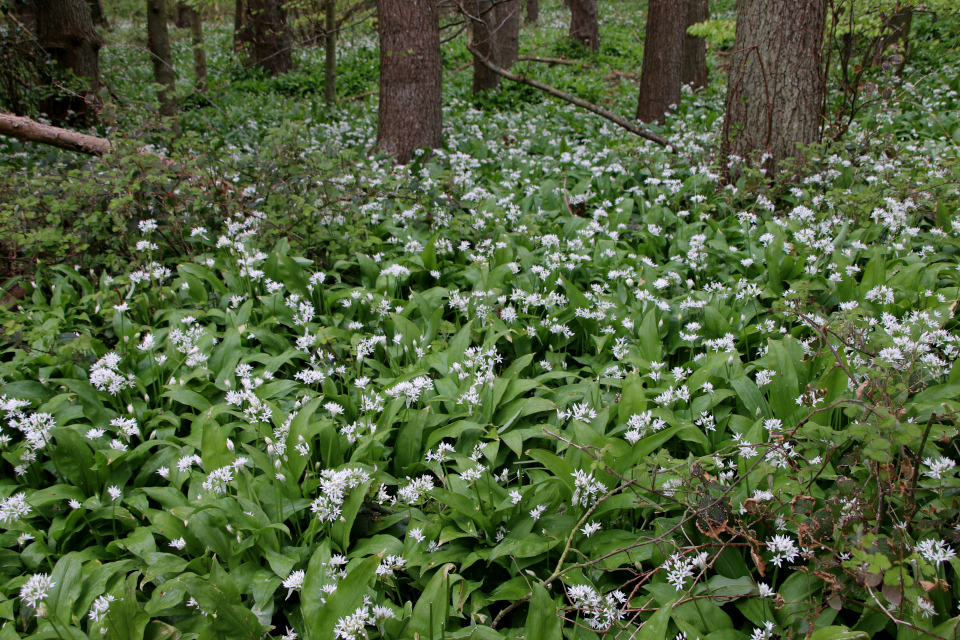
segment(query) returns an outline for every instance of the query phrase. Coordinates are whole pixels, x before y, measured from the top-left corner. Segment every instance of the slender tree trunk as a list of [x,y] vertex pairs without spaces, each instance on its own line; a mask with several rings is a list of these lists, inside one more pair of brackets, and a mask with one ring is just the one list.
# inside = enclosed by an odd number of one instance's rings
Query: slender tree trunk
[[287,31],[285,11],[282,6],[282,0],[247,0],[246,19],[250,26],[251,38],[250,64],[260,66],[274,76],[290,71],[293,67],[290,42]]
[[438,148],[442,142],[442,68],[438,14],[436,3],[431,0],[377,0],[378,28],[380,43],[380,94],[378,140],[380,146],[395,155],[397,162],[404,164],[409,161],[414,149],[425,147]]
[[234,50],[238,52],[246,49],[251,42],[251,30],[246,15],[246,4],[245,0],[235,0],[234,31]]
[[[681,83],[695,88],[701,88],[706,86],[708,82],[708,75],[706,59],[706,43],[705,38],[692,36],[685,32],[684,37],[684,48],[681,69]],[[686,21],[685,28],[709,20],[709,0],[686,0]]]
[[336,11],[336,0],[327,0],[325,12],[325,61],[324,92],[326,104],[333,104],[337,101],[336,92],[337,60],[337,36]]
[[501,67],[508,70],[514,66],[518,60],[521,14],[520,0],[508,0],[497,5],[495,9],[496,32],[494,36],[494,43],[497,49],[497,56]]
[[179,0],[177,3],[177,7],[175,25],[178,29],[186,29],[190,28],[191,22],[191,7],[186,2]]
[[875,65],[880,64],[887,49],[894,44],[898,44],[901,48],[901,67],[905,64],[907,56],[909,43],[909,36],[912,25],[913,13],[913,5],[909,4],[905,5],[898,4],[891,16],[884,19],[884,28],[888,31],[877,42],[871,56],[870,64]]
[[657,121],[663,123],[670,106],[679,104],[681,93],[681,72],[684,47],[684,32],[686,21],[686,3],[678,0],[650,0],[647,17],[643,59],[641,72],[637,118],[643,122]]
[[91,13],[91,17],[94,25],[109,29],[110,26],[105,14],[102,2],[102,0],[87,0]]
[[526,22],[537,22],[539,18],[539,0],[527,0],[527,11]]
[[84,0],[35,0],[36,33],[38,42],[59,68],[70,71],[83,83],[77,95],[63,96],[59,90],[55,96],[42,100],[41,109],[54,119],[67,120],[73,113],[79,120],[89,122],[95,120],[95,108],[100,102],[99,96],[100,84],[98,55],[102,42],[94,27],[89,6]]
[[[496,13],[490,0],[470,0],[465,4],[469,14],[469,34],[471,43],[483,56],[499,65],[495,31]],[[500,86],[500,77],[485,66],[475,56],[473,75],[473,93],[491,90],[497,90]]]
[[207,67],[202,20],[202,13],[197,9],[192,7],[188,9],[188,17],[190,24],[194,64],[195,84],[197,91],[202,92],[206,92],[208,87],[207,80]]
[[[569,31],[569,37],[592,51],[598,50],[600,42],[600,37],[598,19],[597,0],[568,0],[571,12],[571,19]],[[672,0],[680,3],[683,0]]]
[[163,87],[158,94],[161,115],[171,117],[176,115],[176,104],[174,96],[175,88],[175,74],[167,24],[167,0],[147,0],[147,16],[148,46],[151,56],[155,82]]
[[747,159],[757,153],[766,154],[761,164],[776,171],[782,161],[800,154],[798,146],[819,141],[822,101],[825,89],[822,61],[827,0],[738,0],[736,38],[728,72],[728,88],[723,136],[723,156]]

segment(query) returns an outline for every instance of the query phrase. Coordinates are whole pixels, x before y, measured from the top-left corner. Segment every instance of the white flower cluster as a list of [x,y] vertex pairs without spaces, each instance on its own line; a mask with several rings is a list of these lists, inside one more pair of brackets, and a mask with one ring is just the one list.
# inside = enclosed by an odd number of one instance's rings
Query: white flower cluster
[[370,477],[367,472],[359,468],[347,468],[338,470],[323,470],[321,474],[320,487],[321,495],[315,499],[311,505],[311,511],[316,514],[320,522],[333,522],[341,518],[341,508],[349,493],[352,489],[368,481]]
[[592,628],[596,630],[602,630],[608,628],[617,621],[623,618],[624,614],[622,607],[627,601],[626,597],[619,589],[602,596],[596,589],[588,585],[574,585],[568,588],[568,594],[575,607],[581,610]]

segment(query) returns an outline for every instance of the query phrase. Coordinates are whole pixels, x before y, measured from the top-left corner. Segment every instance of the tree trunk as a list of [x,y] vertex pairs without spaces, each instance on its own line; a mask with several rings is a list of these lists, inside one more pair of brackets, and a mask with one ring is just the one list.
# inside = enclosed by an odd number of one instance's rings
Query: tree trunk
[[398,163],[404,164],[409,161],[414,149],[423,147],[438,148],[442,141],[442,69],[439,24],[436,2],[429,0],[377,0],[378,28],[380,43],[380,93],[378,139],[380,146],[394,154]]
[[246,4],[244,0],[236,0],[235,4],[234,29],[234,50],[239,52],[247,48],[251,43],[251,32],[250,25],[246,16]]
[[497,5],[495,9],[496,32],[494,36],[494,43],[497,49],[497,56],[501,67],[509,70],[517,63],[519,54],[520,20],[520,0],[508,0]]
[[[496,13],[490,0],[470,0],[465,4],[469,14],[469,38],[472,44],[480,53],[484,57],[499,65],[495,31]],[[473,83],[473,93],[498,89],[500,85],[500,77],[484,65],[475,56],[474,60]]]
[[202,14],[198,9],[190,7],[188,10],[188,17],[190,24],[194,64],[195,84],[197,91],[202,92],[206,92],[208,87],[207,80],[207,66],[202,23]]
[[[681,83],[688,85],[695,89],[705,87],[708,82],[708,75],[706,59],[706,38],[692,36],[684,32],[684,48],[681,69]],[[686,0],[686,21],[685,28],[709,20],[709,0]]]
[[827,0],[738,0],[736,38],[730,60],[723,140],[723,157],[749,160],[756,153],[766,154],[760,163],[769,169],[777,170],[783,160],[799,155],[798,146],[819,141],[822,102],[825,89],[822,62]]
[[293,68],[291,52],[291,45],[287,32],[285,11],[282,6],[282,0],[247,0],[246,20],[250,27],[251,47],[249,63],[264,68],[273,76],[288,72]]
[[687,12],[685,2],[674,0],[650,0],[647,17],[642,67],[641,72],[637,118],[643,122],[657,121],[663,123],[670,106],[679,104],[681,93],[681,72],[684,47],[684,33]]
[[[571,12],[571,19],[569,31],[569,37],[592,51],[598,51],[600,40],[597,5],[597,0],[568,0]],[[677,3],[681,0],[673,0]]]
[[186,2],[179,0],[177,3],[177,9],[175,22],[175,26],[179,29],[188,29],[191,25],[191,7]]
[[884,18],[884,28],[887,32],[877,41],[877,45],[872,53],[870,64],[875,65],[880,64],[886,51],[891,45],[896,44],[901,47],[900,51],[901,57],[900,68],[906,64],[909,41],[909,36],[912,25],[913,11],[913,5],[902,5],[898,4],[890,18]]
[[539,18],[539,0],[527,0],[527,11],[526,22],[537,22]]
[[336,0],[327,0],[325,12],[325,60],[324,93],[326,104],[334,104],[336,100],[337,51]]
[[94,25],[109,29],[110,26],[105,14],[102,2],[102,0],[87,0],[91,13],[91,17]]
[[176,105],[174,96],[175,88],[175,75],[167,25],[167,0],[147,0],[147,16],[148,46],[151,56],[155,82],[163,87],[158,93],[161,115],[171,117],[176,115]]
[[59,68],[73,72],[83,84],[77,94],[66,96],[57,90],[56,95],[41,101],[41,109],[52,118],[65,121],[73,113],[80,121],[91,122],[95,119],[95,107],[100,103],[99,94],[100,86],[98,54],[102,41],[94,28],[90,8],[84,0],[35,0],[35,11],[38,42]]

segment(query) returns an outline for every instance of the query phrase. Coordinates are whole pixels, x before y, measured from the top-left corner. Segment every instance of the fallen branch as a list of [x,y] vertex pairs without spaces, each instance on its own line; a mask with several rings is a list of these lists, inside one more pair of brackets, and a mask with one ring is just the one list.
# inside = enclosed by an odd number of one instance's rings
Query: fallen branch
[[95,136],[80,133],[39,123],[28,118],[0,113],[0,134],[15,138],[22,141],[34,142],[49,145],[63,149],[101,157],[112,150],[112,143],[108,140]]
[[379,89],[375,89],[370,91],[365,92],[352,96],[340,100],[341,103],[347,103],[363,99],[372,95],[376,95],[379,93]]
[[[25,117],[16,116],[11,114],[0,113],[0,135],[5,135],[23,141],[44,144],[67,150],[94,156],[99,158],[113,151],[114,147],[110,140],[40,123]],[[141,147],[136,150],[142,155],[156,157],[165,165],[172,166],[176,164],[174,161],[146,148]]]
[[530,55],[520,55],[518,58],[519,61],[526,61],[574,66],[580,66],[589,69],[593,67],[581,61],[575,60],[571,60],[564,58],[545,57]]
[[467,48],[475,57],[482,64],[498,75],[512,81],[539,89],[553,96],[568,102],[602,117],[612,122],[634,134],[662,146],[668,146],[669,142],[664,138],[625,119],[609,110],[566,93],[547,84],[512,73],[501,68],[479,53],[473,45],[468,44]]

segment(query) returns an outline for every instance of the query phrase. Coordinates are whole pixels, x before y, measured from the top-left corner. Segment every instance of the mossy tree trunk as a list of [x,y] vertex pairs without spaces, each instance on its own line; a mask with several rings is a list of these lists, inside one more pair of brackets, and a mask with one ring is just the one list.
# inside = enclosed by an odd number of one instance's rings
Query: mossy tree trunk
[[337,53],[336,0],[326,0],[325,15],[325,60],[324,93],[326,104],[332,104],[336,102]]
[[281,0],[246,0],[246,15],[245,20],[250,30],[250,39],[249,64],[261,67],[274,76],[282,74],[292,70],[293,66],[291,51],[291,44],[286,23],[286,15]]

